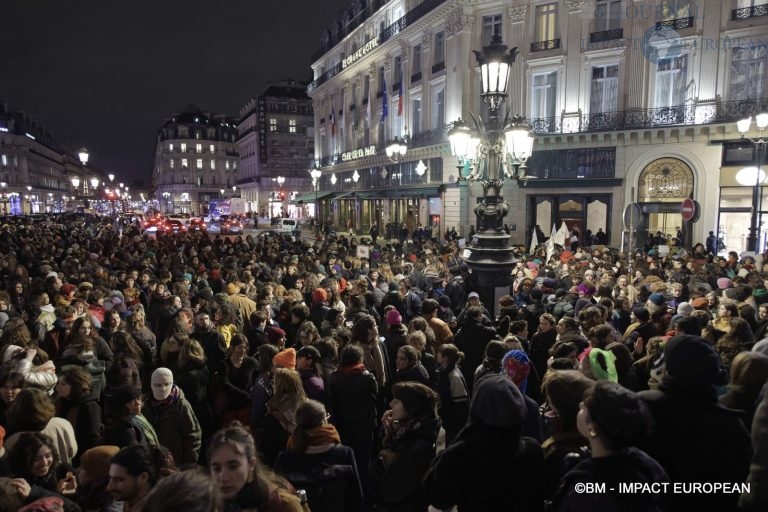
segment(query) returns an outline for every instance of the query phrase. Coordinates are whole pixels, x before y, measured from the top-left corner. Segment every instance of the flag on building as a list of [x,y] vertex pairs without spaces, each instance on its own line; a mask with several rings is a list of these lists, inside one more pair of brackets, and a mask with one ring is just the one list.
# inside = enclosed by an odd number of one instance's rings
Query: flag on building
[[388,98],[386,81],[384,76],[382,75],[383,94],[382,97],[383,102],[382,107],[382,111],[381,122],[383,123],[388,116]]
[[403,95],[403,86],[402,75],[401,73],[398,89],[398,109],[397,113],[398,117],[401,117],[403,112],[403,104],[404,100]]
[[331,110],[329,118],[331,126],[331,131],[332,137],[335,137],[336,129],[335,115],[334,111],[333,100],[331,100]]

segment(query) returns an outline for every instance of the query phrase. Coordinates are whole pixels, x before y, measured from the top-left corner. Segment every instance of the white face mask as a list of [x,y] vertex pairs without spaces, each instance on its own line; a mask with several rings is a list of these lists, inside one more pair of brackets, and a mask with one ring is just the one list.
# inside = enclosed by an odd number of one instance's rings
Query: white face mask
[[153,375],[151,383],[152,391],[153,395],[156,400],[165,400],[170,394],[173,386],[173,382],[171,378],[165,375]]

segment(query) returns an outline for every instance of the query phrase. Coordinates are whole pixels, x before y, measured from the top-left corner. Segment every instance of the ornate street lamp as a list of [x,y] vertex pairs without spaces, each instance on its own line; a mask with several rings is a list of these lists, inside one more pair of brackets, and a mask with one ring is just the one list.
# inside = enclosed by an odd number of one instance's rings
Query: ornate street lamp
[[82,165],[85,166],[88,162],[89,158],[89,154],[88,150],[84,147],[81,147],[78,151],[78,157]]
[[759,138],[753,139],[746,136],[746,134],[749,130],[752,122],[751,116],[737,122],[737,128],[741,135],[743,140],[748,141],[755,146],[757,167],[755,174],[755,178],[752,193],[752,204],[750,224],[747,240],[747,250],[756,252],[756,254],[761,252],[759,240],[760,224],[759,215],[761,207],[760,196],[760,190],[761,184],[765,183],[764,175],[761,171],[761,166],[764,160],[768,141],[763,134],[768,125],[768,113],[762,113],[755,116],[756,125],[760,133]]
[[396,136],[390,144],[386,146],[385,150],[387,157],[391,159],[393,162],[397,162],[401,160],[405,155],[407,151],[407,141],[408,137],[404,136],[402,140]]
[[476,275],[481,301],[487,305],[495,304],[496,289],[505,289],[507,294],[512,279],[511,272],[515,264],[510,245],[510,238],[503,229],[503,220],[510,208],[501,195],[504,179],[512,179],[522,187],[530,177],[526,175],[525,164],[532,151],[533,141],[529,128],[521,116],[510,117],[508,108],[502,117],[499,111],[506,98],[511,66],[515,61],[519,49],[507,50],[499,35],[494,35],[489,45],[483,47],[482,52],[474,51],[480,68],[481,97],[488,105],[487,120],[471,113],[473,127],[458,118],[448,133],[452,153],[457,158],[459,169],[459,181],[479,182],[483,189],[483,196],[474,209],[478,222],[478,232],[468,245],[470,254],[466,261]]
[[321,224],[319,216],[319,212],[320,210],[318,202],[318,195],[319,183],[322,173],[315,162],[309,172],[312,180],[313,187],[315,191],[315,204],[314,209],[316,229],[316,233],[319,233],[321,228]]
[[2,189],[2,194],[1,198],[3,203],[3,214],[7,215],[8,211],[8,203],[9,201],[7,193],[7,182],[3,181],[1,182],[0,183],[0,189]]

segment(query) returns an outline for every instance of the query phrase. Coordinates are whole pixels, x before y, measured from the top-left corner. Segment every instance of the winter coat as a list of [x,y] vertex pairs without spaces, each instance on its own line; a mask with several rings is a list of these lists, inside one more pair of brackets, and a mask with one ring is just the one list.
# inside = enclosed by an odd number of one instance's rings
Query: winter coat
[[378,503],[388,512],[420,512],[426,509],[426,504],[421,485],[422,478],[435,455],[437,436],[440,429],[440,418],[432,418],[419,424],[395,439],[385,440],[384,446],[393,456],[392,460],[388,461],[380,455],[371,463],[371,476]]
[[455,339],[458,347],[465,355],[462,365],[462,372],[471,393],[474,383],[474,371],[482,362],[485,356],[485,350],[488,342],[495,338],[496,332],[494,328],[483,324],[483,323],[473,319],[468,321],[458,332]]
[[[748,474],[752,449],[749,435],[740,418],[740,413],[723,407],[715,401],[682,393],[655,390],[639,392],[639,396],[646,402],[653,418],[653,428],[650,435],[639,447],[660,463],[673,482],[744,482]],[[673,494],[668,496],[670,510],[735,510],[738,499],[738,494]]]
[[423,479],[425,492],[429,505],[445,510],[457,505],[459,512],[484,512],[498,509],[503,503],[503,509],[518,512],[541,511],[544,497],[544,460],[541,448],[535,440],[520,436],[519,431],[492,427],[479,423],[473,423],[462,430],[454,442],[433,460]]
[[[618,451],[611,455],[597,458],[586,457],[564,476],[557,492],[553,499],[553,510],[560,512],[577,512],[585,510],[597,510],[611,512],[621,512],[629,510],[636,512],[657,512],[665,509],[666,498],[671,494],[663,492],[655,493],[649,492],[627,493],[618,492],[620,485],[628,483],[639,484],[669,483],[669,478],[658,462],[640,450],[630,447]],[[574,490],[577,483],[605,483],[606,493],[580,493]]]
[[57,405],[57,416],[68,420],[71,424],[74,430],[78,448],[78,454],[82,454],[89,449],[102,444],[102,433],[101,410],[100,405],[95,398],[91,396],[87,396],[77,403],[73,403],[68,400],[60,399]]
[[181,466],[197,463],[200,451],[202,434],[200,425],[189,402],[185,398],[183,390],[179,389],[179,399],[163,407],[158,404],[153,398],[149,400],[144,410],[144,414],[153,426],[157,434],[159,442],[170,451],[177,466]]
[[342,443],[349,446],[355,446],[361,440],[372,440],[377,420],[376,406],[378,386],[374,376],[365,369],[355,369],[349,370],[342,367],[333,374],[331,380],[331,396],[334,423],[339,433]]
[[205,361],[189,361],[184,367],[175,366],[171,368],[174,374],[174,382],[184,393],[186,399],[190,405],[201,429],[203,438],[206,439],[214,433],[215,429],[213,405],[214,399],[208,394],[211,387],[211,375]]
[[308,496],[308,503],[312,512],[359,511],[362,503],[362,489],[353,450],[346,446],[337,444],[321,452],[314,446],[304,454],[285,450],[278,455],[274,468],[275,472],[285,477],[295,488],[305,490]]
[[439,415],[446,433],[446,445],[450,444],[458,433],[466,424],[469,411],[469,392],[464,376],[458,367],[452,366],[438,372],[438,382],[437,389],[440,399]]
[[397,370],[392,377],[391,384],[393,385],[399,382],[417,382],[429,386],[430,382],[429,374],[421,362],[418,361],[410,367],[401,370]]

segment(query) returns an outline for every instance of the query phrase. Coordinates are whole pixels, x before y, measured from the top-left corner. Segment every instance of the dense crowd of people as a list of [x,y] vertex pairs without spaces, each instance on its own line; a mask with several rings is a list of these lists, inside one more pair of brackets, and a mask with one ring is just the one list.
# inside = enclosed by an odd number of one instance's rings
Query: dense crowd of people
[[[482,304],[471,269],[462,261],[456,236],[439,242],[426,235],[408,241],[390,232],[372,234],[375,242],[348,237],[294,238],[271,234],[224,237],[199,232],[152,236],[112,225],[108,218],[62,216],[48,219],[9,218],[0,229],[0,511],[348,511],[421,512],[431,510],[611,511],[768,510],[768,269],[759,256],[717,255],[701,244],[661,258],[652,248],[627,258],[599,244],[515,254],[514,282],[495,304]],[[588,493],[583,484],[606,484],[606,493]],[[358,244],[370,245],[369,258],[358,258]],[[638,486],[634,492],[619,492],[623,483]]]

